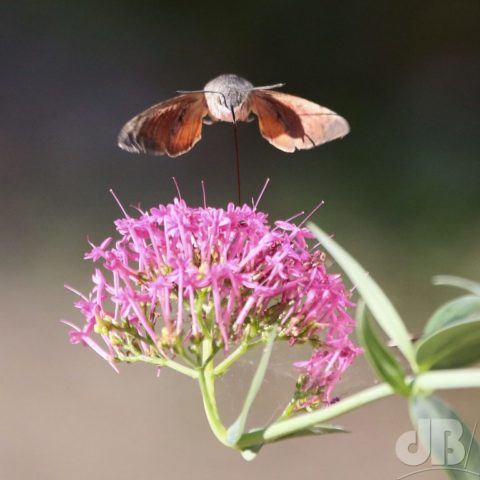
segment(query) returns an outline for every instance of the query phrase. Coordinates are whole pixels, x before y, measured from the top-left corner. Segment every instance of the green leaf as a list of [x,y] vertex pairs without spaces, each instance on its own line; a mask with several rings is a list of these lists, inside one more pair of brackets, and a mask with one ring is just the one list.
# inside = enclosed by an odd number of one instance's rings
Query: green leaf
[[472,295],[467,295],[455,299],[441,306],[432,316],[427,323],[424,331],[424,335],[429,335],[449,325],[467,320],[476,317],[480,317],[480,297]]
[[371,324],[363,300],[358,304],[357,313],[357,335],[361,346],[364,348],[366,356],[370,364],[380,379],[391,385],[395,392],[404,395],[410,394],[410,388],[405,379],[406,375],[402,368],[386,346],[384,346],[373,329]]
[[308,226],[325,248],[339,265],[343,269],[357,289],[374,317],[391,340],[396,344],[407,360],[414,371],[417,370],[416,360],[409,333],[396,310],[388,298],[378,285],[373,279],[354,258],[324,232],[313,223],[309,223]]
[[417,344],[416,349],[417,362],[422,370],[437,369],[445,369],[463,367],[473,364],[480,360],[480,317],[444,327],[431,335],[423,339]]
[[480,296],[480,283],[470,280],[455,276],[445,275],[440,275],[433,277],[432,282],[434,285],[451,286],[460,288],[470,292],[475,295]]
[[239,416],[235,422],[230,426],[227,432],[227,442],[232,445],[236,444],[244,432],[247,418],[252,405],[261,387],[272,352],[273,346],[277,333],[276,327],[271,330],[271,331],[266,344],[248,392],[246,396],[244,404]]
[[[328,424],[317,424],[312,426],[303,428],[286,434],[282,436],[278,436],[268,442],[269,443],[274,443],[285,440],[290,439],[308,436],[316,436],[337,433],[351,433],[342,427]],[[242,456],[245,460],[250,461],[254,459],[262,447],[264,446],[265,442],[263,442],[251,445],[242,448],[241,452]],[[261,437],[265,430],[266,429],[255,429],[248,432],[243,438],[248,438],[249,436],[257,434]]]
[[[443,466],[444,471],[452,480],[472,480],[480,476],[480,447],[475,438],[476,423],[473,434],[469,429],[455,413],[448,404],[435,397],[412,397],[410,401],[410,414],[421,441],[427,450],[431,452],[432,469],[439,466]],[[428,467],[422,470],[428,470]]]

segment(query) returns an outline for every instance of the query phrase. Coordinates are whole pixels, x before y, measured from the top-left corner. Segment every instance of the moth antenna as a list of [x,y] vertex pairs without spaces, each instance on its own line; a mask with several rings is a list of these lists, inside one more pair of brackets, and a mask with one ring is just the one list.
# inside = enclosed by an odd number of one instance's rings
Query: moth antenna
[[256,90],[263,90],[279,88],[283,87],[287,84],[283,83],[278,83],[276,84],[264,86],[260,86],[254,87],[250,89],[251,91]]
[[125,217],[126,218],[130,218],[123,206],[114,192],[113,189],[111,189],[109,190],[111,194],[120,208]]
[[201,180],[202,191],[203,195],[203,203],[205,210],[207,207],[206,196],[205,181],[203,180]]
[[177,90],[176,93],[179,94],[199,93],[205,93],[205,91],[203,90]]
[[259,204],[266,189],[270,181],[270,178],[267,178],[265,183],[258,197],[258,198],[253,207],[254,210],[256,210]]
[[324,205],[325,202],[322,200],[305,218],[298,226],[299,228],[303,226],[312,216],[320,207]]
[[178,196],[181,201],[182,199],[182,198],[178,183],[177,182],[176,177],[172,177],[173,182],[177,191]]
[[187,91],[189,90],[179,90],[175,92],[179,94],[198,93],[209,93],[221,95],[223,99],[224,104],[228,109],[229,107],[227,104],[226,98],[225,94],[219,91],[201,90]]

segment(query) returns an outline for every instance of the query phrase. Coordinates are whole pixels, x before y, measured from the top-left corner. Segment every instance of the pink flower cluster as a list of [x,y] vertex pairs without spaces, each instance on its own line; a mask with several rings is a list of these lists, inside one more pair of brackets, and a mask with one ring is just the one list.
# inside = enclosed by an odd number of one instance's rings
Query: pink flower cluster
[[[350,305],[349,296],[339,275],[327,273],[323,253],[317,248],[311,248],[307,242],[313,235],[308,229],[285,221],[279,221],[272,227],[268,224],[267,215],[247,206],[237,207],[230,203],[226,209],[188,207],[182,199],[174,203],[142,212],[135,218],[127,216],[114,222],[120,237],[115,243],[108,238],[85,255],[86,259],[103,262],[103,270],[97,269],[93,276],[94,287],[88,296],[82,296],[76,304],[87,321],[82,328],[72,325],[71,342],[89,345],[115,368],[114,362],[129,357],[135,352],[160,358],[194,356],[195,349],[206,335],[211,338],[216,349],[227,351],[238,342],[258,338],[276,324],[279,330],[278,339],[287,340],[290,345],[309,342],[315,347],[311,359],[295,364],[301,373],[300,388],[306,392],[313,392],[319,401],[330,402],[333,387],[360,350],[348,339],[354,324],[346,310]],[[100,334],[104,347],[95,338],[94,333]]]

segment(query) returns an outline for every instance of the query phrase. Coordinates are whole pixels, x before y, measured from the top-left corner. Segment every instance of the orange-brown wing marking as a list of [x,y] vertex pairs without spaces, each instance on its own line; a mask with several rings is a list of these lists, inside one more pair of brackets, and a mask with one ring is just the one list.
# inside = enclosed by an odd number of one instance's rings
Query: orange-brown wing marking
[[260,131],[263,137],[276,147],[286,152],[292,152],[296,150],[309,149],[313,147],[344,136],[349,132],[349,125],[345,119],[331,110],[299,97],[269,90],[259,90],[251,92],[252,111],[258,116]]
[[118,146],[127,151],[137,153],[147,153],[157,155],[167,154],[172,157],[180,155],[188,151],[201,139],[202,125],[202,119],[208,112],[204,93],[192,93],[177,96],[153,106],[131,119],[122,129],[118,138]]

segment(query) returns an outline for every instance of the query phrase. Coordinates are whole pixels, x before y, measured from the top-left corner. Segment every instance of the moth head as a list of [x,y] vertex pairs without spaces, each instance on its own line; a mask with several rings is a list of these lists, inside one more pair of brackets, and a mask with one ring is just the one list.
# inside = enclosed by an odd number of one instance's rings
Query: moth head
[[225,74],[217,77],[206,84],[204,88],[205,96],[210,114],[217,120],[232,122],[232,109],[235,116],[235,120],[244,120],[249,112],[248,104],[249,96],[253,86],[248,80],[233,74]]

